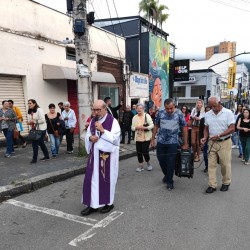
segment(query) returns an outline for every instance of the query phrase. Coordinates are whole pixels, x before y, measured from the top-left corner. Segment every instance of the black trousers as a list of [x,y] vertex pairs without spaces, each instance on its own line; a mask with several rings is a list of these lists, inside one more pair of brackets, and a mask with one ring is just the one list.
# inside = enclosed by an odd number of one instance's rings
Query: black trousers
[[139,163],[143,163],[143,157],[147,163],[148,162],[150,161],[149,150],[150,141],[146,141],[142,142],[136,141],[136,148],[138,161]]
[[131,127],[129,124],[128,126],[124,125],[122,127],[122,142],[125,142],[125,135],[127,131],[128,133],[128,141],[130,144],[131,138]]
[[73,151],[73,144],[74,136],[74,132],[71,132],[70,129],[66,129],[66,134],[65,132],[66,137],[67,147],[67,151]]
[[[25,139],[24,138],[21,134],[19,130],[19,137],[18,138],[23,142],[21,143],[25,143]],[[14,145],[17,145],[17,138],[13,138],[13,141]]]

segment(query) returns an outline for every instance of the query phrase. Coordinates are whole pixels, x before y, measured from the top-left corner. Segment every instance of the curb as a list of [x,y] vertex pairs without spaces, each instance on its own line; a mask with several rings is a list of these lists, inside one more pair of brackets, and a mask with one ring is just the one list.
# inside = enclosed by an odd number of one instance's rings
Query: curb
[[[0,187],[0,202],[4,201],[11,198],[25,193],[32,192],[38,189],[49,185],[57,182],[62,181],[75,176],[85,173],[86,167],[73,167],[73,168],[61,170],[33,177],[24,181],[17,182],[15,185],[8,185]],[[136,155],[136,152],[130,152],[132,153],[128,153],[120,155],[119,160],[119,161],[127,159]],[[83,164],[87,163],[85,162],[85,160]]]

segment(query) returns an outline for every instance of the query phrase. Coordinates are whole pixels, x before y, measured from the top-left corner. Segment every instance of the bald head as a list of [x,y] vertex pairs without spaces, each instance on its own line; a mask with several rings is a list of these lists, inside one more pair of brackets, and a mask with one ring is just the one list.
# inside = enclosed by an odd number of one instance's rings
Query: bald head
[[95,101],[93,105],[93,111],[95,114],[99,119],[105,116],[107,113],[106,105],[104,101],[100,99],[96,101]]

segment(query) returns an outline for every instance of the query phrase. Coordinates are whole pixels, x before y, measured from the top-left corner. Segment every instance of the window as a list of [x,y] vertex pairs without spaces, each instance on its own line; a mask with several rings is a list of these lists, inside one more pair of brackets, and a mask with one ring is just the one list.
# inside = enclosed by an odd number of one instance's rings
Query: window
[[99,86],[99,99],[105,100],[103,99],[106,97],[110,97],[111,99],[111,104],[112,102],[111,106],[114,107],[118,106],[119,104],[119,89],[118,87],[104,86]]
[[66,58],[67,60],[71,60],[76,61],[76,59],[75,48],[70,47],[66,47]]
[[204,95],[202,96],[206,96],[206,87],[205,85],[201,85],[199,86],[191,86],[191,97],[198,97]]
[[186,96],[185,93],[186,87],[184,86],[180,86],[182,87],[174,87],[173,96],[176,97],[185,97]]

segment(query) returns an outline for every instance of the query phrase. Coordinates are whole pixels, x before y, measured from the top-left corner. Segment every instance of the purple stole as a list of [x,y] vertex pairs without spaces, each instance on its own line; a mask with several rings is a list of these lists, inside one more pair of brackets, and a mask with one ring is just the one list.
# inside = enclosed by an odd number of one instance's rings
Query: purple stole
[[[102,151],[99,150],[99,154],[98,152],[99,158],[99,204],[109,204],[110,202],[110,153]],[[90,206],[91,198],[91,184],[95,159],[94,158],[94,148],[95,144],[93,142],[88,161],[84,180],[83,191],[83,204]],[[111,131],[114,118],[111,115],[107,114],[107,116],[105,120],[102,124],[103,128],[106,130]],[[92,119],[91,122],[90,126],[90,130],[92,135],[95,135],[96,131],[95,124],[95,119]],[[102,140],[101,138],[98,140]]]

